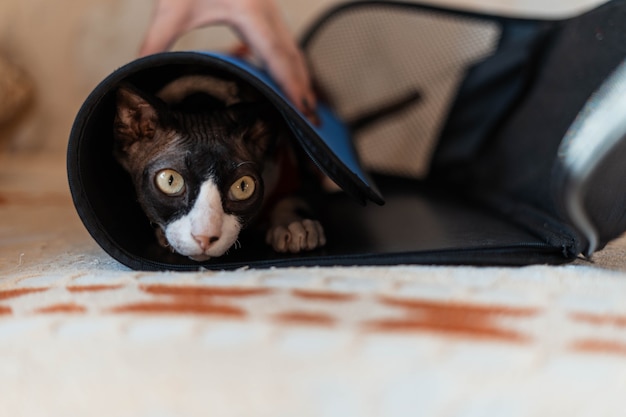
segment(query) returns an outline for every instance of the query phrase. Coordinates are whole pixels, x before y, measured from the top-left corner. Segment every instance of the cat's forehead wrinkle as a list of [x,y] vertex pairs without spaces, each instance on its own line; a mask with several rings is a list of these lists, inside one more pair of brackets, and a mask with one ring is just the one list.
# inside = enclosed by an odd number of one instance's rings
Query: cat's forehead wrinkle
[[182,137],[177,131],[162,131],[155,136],[154,140],[148,143],[140,144],[143,163],[145,165],[158,158],[165,155],[178,153],[176,149],[180,149],[180,145]]
[[223,117],[221,111],[210,111],[206,112],[190,113],[177,112],[175,118],[180,126],[180,129],[189,133],[192,135],[207,136],[214,138],[226,135],[232,130],[234,126],[233,122]]
[[256,169],[258,168],[258,164],[254,161],[250,160],[243,160],[243,161],[236,162],[238,161],[232,161],[231,165],[233,170],[237,170],[238,168],[245,167],[250,167]]

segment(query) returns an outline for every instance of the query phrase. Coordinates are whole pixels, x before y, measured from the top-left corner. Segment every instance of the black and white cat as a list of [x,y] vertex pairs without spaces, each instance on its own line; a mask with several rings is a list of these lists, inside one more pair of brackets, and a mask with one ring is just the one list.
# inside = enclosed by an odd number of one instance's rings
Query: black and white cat
[[201,262],[222,255],[238,242],[239,232],[256,219],[267,204],[273,204],[268,210],[267,242],[278,252],[298,252],[323,246],[327,240],[320,222],[301,216],[309,209],[304,200],[292,193],[276,198],[272,191],[285,179],[292,180],[293,173],[279,172],[286,166],[293,165],[292,155],[285,146],[287,142],[278,118],[271,107],[234,82],[203,75],[188,75],[177,79],[167,85],[154,96],[145,93],[130,85],[121,85],[116,92],[116,112],[114,124],[115,157],[132,178],[139,202],[150,221],[155,225],[159,243],[182,255]]

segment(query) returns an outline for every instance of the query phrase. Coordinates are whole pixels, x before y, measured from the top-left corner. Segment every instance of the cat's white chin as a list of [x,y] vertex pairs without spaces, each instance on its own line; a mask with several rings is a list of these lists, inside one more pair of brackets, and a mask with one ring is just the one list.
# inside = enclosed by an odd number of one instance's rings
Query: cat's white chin
[[209,260],[213,257],[212,256],[204,254],[200,254],[202,255],[197,255],[187,256],[192,260],[198,262],[204,262]]

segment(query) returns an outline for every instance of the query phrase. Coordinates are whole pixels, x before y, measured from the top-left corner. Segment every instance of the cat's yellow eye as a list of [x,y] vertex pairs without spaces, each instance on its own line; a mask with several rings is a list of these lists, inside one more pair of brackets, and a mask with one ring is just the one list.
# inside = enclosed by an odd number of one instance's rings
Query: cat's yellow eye
[[246,200],[250,198],[255,192],[256,186],[254,179],[250,176],[242,176],[234,182],[231,186],[229,191],[229,195],[232,200],[239,201]]
[[174,170],[170,169],[165,169],[158,172],[155,180],[156,184],[160,191],[169,196],[180,195],[184,191],[185,187],[185,182],[183,177],[179,173]]

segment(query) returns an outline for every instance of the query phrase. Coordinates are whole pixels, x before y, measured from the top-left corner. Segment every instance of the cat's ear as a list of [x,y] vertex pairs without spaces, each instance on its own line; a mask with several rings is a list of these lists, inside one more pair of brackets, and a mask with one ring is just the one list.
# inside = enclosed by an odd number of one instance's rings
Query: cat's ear
[[128,152],[133,144],[146,140],[151,140],[155,135],[159,122],[159,117],[157,109],[133,87],[127,86],[120,86],[116,93],[116,112],[114,124],[114,135],[119,149],[123,152]]

